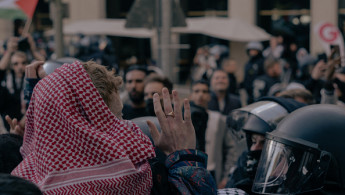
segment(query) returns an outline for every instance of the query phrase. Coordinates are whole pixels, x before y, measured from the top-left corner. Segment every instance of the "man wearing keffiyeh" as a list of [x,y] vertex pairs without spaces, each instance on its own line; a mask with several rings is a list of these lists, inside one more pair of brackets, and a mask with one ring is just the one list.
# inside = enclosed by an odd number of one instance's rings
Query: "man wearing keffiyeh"
[[[82,63],[77,61],[72,64],[65,64],[60,68],[37,83],[33,92],[28,110],[23,145],[20,151],[24,159],[11,174],[33,181],[45,194],[139,194],[160,193],[155,179],[157,175],[156,163],[149,163],[155,156],[155,152],[151,142],[136,125],[129,121],[122,120],[121,115],[122,104],[117,90],[122,81],[119,77],[115,77],[103,67],[92,62]],[[203,153],[195,150],[195,134],[190,118],[189,100],[184,100],[185,114],[183,121],[177,91],[173,92],[174,110],[167,89],[163,89],[164,112],[160,104],[159,94],[154,95],[155,112],[163,132],[159,133],[153,123],[148,122],[155,145],[168,156],[162,172],[168,172],[168,182],[166,190],[170,193],[181,193],[186,194],[199,193],[216,194],[215,183],[205,169],[207,160],[207,156]],[[37,72],[41,71],[43,62],[36,62]],[[188,169],[193,171],[183,171]]]

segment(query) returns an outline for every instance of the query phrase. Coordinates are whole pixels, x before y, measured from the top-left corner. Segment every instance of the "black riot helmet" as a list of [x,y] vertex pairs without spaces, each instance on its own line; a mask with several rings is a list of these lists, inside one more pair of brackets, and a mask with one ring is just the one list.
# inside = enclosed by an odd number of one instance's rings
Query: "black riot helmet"
[[247,106],[237,109],[231,112],[227,119],[228,129],[232,131],[238,138],[245,138],[244,133],[247,134],[247,145],[249,150],[251,144],[251,140],[248,135],[255,134],[265,135],[266,133],[274,130],[279,122],[286,116],[291,112],[297,109],[306,105],[291,99],[279,97],[265,97],[260,99],[256,102]]
[[253,186],[252,191],[256,193],[267,194],[297,194],[321,189],[326,184],[336,184],[341,190],[345,190],[345,140],[345,109],[334,105],[324,104],[322,105],[313,105],[302,108],[292,113],[279,123],[275,131],[267,134],[265,143],[257,170]]

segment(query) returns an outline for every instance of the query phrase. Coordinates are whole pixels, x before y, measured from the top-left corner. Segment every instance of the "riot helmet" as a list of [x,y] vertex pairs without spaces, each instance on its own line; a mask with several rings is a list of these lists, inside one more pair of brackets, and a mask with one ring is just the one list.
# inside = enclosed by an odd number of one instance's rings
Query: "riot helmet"
[[256,193],[267,194],[295,194],[317,190],[322,188],[325,182],[332,184],[337,183],[344,191],[345,185],[345,153],[343,149],[345,145],[344,139],[345,135],[345,110],[334,105],[326,104],[320,105],[312,105],[299,109],[292,113],[279,123],[275,131],[267,134],[265,143],[257,170],[253,186],[252,191]]
[[248,150],[243,152],[238,162],[238,166],[234,172],[234,174],[230,179],[228,185],[230,187],[234,187],[242,189],[248,192],[250,192],[254,180],[261,154],[265,141],[265,134],[274,130],[279,122],[292,111],[305,105],[292,99],[277,97],[267,97],[261,99],[257,102],[233,111],[227,119],[229,127],[228,129],[239,138],[245,138],[247,144]]
[[251,140],[244,134],[249,135],[253,133],[263,135],[274,130],[279,122],[286,116],[291,112],[301,107],[305,106],[305,104],[296,101],[292,99],[285,98],[279,97],[265,97],[260,99],[256,102],[247,106],[237,109],[231,112],[227,119],[228,129],[240,139],[247,137],[247,143],[248,149],[251,145]]

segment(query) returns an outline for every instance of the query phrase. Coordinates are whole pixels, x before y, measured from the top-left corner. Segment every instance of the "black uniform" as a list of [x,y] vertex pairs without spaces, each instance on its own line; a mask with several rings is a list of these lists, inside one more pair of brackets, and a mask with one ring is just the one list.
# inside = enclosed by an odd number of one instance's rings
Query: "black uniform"
[[262,55],[263,54],[257,54],[259,55],[253,57],[246,63],[245,67],[245,71],[244,80],[242,84],[242,85],[245,89],[247,91],[248,97],[248,103],[252,103],[254,101],[253,94],[253,81],[259,76],[264,74],[265,73],[264,68],[264,59]]

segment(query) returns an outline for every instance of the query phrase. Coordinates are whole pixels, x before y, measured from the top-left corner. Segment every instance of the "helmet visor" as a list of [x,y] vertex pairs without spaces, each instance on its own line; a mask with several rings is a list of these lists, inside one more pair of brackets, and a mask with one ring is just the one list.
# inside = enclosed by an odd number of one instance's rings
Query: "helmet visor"
[[[236,137],[240,139],[245,138],[245,133],[242,131],[244,126],[247,125],[246,131],[250,131],[254,133],[263,134],[276,128],[276,126],[280,120],[284,118],[288,114],[287,110],[276,102],[268,101],[260,101],[255,103],[254,103],[244,107],[234,110],[228,115],[227,120],[228,130],[230,130]],[[256,123],[246,124],[251,115],[253,115],[268,126],[269,130],[266,128],[259,128],[262,126],[256,126]]]
[[266,139],[266,141],[257,170],[255,179],[253,184],[252,191],[256,193],[267,194],[294,194],[313,190],[321,188],[323,183],[324,175],[327,170],[321,169],[320,160],[321,151],[314,148],[307,148],[297,147],[289,145],[269,139]]

